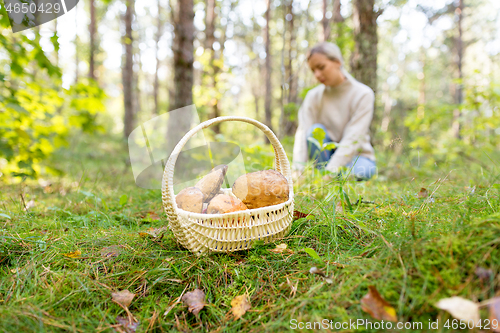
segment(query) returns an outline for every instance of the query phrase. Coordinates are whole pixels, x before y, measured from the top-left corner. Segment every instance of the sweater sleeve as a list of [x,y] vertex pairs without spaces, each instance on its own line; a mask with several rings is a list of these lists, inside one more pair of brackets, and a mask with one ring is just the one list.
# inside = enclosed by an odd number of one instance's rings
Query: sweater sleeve
[[338,172],[339,168],[345,166],[350,163],[355,155],[359,153],[363,140],[369,133],[369,127],[373,117],[374,109],[374,95],[373,91],[369,91],[361,97],[354,107],[353,113],[344,130],[343,135],[335,152],[332,156],[326,167],[327,170],[334,173]]
[[311,91],[306,96],[298,112],[298,127],[296,131],[293,152],[293,159],[292,168],[295,170],[303,170],[308,159],[307,138],[307,131],[314,123],[313,115],[312,108],[313,110]]

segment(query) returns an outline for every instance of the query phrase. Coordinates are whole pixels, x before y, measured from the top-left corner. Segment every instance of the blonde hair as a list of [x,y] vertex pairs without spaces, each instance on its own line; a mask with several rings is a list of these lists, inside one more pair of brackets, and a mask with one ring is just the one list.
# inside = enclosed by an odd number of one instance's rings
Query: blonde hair
[[309,60],[312,55],[316,53],[319,53],[325,55],[329,60],[341,62],[340,63],[342,67],[344,65],[344,61],[339,47],[335,44],[328,42],[322,42],[317,44],[309,50],[307,54],[306,59]]

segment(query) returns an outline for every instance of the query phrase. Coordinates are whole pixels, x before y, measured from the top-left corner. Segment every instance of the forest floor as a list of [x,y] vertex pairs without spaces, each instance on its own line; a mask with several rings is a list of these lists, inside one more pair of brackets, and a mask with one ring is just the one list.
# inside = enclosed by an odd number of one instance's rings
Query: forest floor
[[[307,326],[319,322],[324,332],[349,332],[374,331],[400,332],[461,331],[451,327],[451,316],[434,305],[442,298],[460,296],[478,303],[500,295],[500,210],[499,165],[492,165],[488,171],[464,162],[458,166],[418,170],[405,161],[390,167],[390,171],[401,170],[397,177],[384,175],[384,156],[380,160],[381,176],[367,182],[321,183],[321,178],[309,174],[296,188],[295,209],[309,215],[295,220],[288,235],[279,241],[269,244],[258,243],[252,250],[198,257],[178,246],[171,231],[163,228],[168,223],[162,210],[160,190],[146,190],[135,186],[122,142],[102,138],[75,137],[70,148],[60,151],[53,157],[67,174],[50,180],[2,187],[0,197],[0,332],[101,332],[105,331],[136,332],[262,332],[307,331]],[[378,321],[362,309],[361,300],[368,292],[373,285],[387,302],[382,312],[393,312],[399,321],[412,329],[378,329],[351,325],[361,319],[374,323]],[[179,297],[197,288],[206,294],[206,306],[196,315],[190,313]],[[251,307],[237,320],[231,311],[233,298],[246,294]],[[127,309],[113,301],[112,293],[127,290],[136,295]],[[310,273],[312,266],[323,271],[325,276]],[[488,309],[484,307],[480,310],[483,321],[488,317]],[[287,249],[271,251],[284,242]],[[437,321],[440,329],[434,330],[428,326]]]

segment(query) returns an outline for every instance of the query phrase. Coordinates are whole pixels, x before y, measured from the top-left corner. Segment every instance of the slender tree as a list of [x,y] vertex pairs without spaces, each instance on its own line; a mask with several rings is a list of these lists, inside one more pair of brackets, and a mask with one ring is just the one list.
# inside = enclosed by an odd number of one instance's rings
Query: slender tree
[[463,63],[464,46],[463,35],[463,16],[464,4],[463,0],[458,0],[458,6],[455,11],[457,18],[457,24],[458,32],[456,40],[457,58],[458,84],[457,82],[455,101],[458,107],[454,110],[452,128],[454,137],[460,138],[460,122],[461,112],[460,107],[463,103],[463,69],[462,71]]
[[[210,68],[210,87],[212,90],[212,94],[213,98],[210,100],[211,112],[210,118],[215,118],[220,116],[219,104],[217,88],[218,78],[220,70],[219,64],[216,60],[216,52],[214,48],[215,38],[215,31],[216,11],[215,13],[216,5],[215,0],[206,0],[206,28],[205,32],[206,36],[205,43],[205,47],[210,54],[209,66]],[[212,127],[215,133],[220,133],[220,124],[217,124]],[[220,43],[221,50],[220,54],[222,54],[224,46],[224,42]]]
[[380,13],[374,11],[375,0],[353,0],[353,13],[354,35],[355,45],[351,60],[351,69],[354,77],[371,88],[375,91],[377,90],[377,43],[378,43],[376,19]]
[[159,101],[158,97],[159,89],[159,79],[158,72],[160,67],[159,52],[159,43],[163,33],[162,25],[163,27],[162,18],[162,11],[161,0],[157,0],[157,27],[155,45],[155,56],[156,64],[154,78],[154,87],[153,94],[154,104],[154,108],[153,112],[157,115],[159,114]]
[[95,72],[95,64],[96,42],[96,21],[95,4],[94,0],[89,0],[89,11],[90,15],[89,32],[90,37],[89,54],[89,68],[88,77],[95,80],[96,79]]
[[[272,129],[272,114],[271,103],[272,99],[271,82],[271,56],[270,45],[271,43],[269,30],[271,18],[271,0],[267,0],[267,8],[265,14],[266,23],[264,31],[265,47],[266,58],[265,59],[265,123],[268,127]],[[267,136],[265,141],[268,142]]]
[[77,5],[74,9],[76,13],[75,18],[75,38],[74,42],[75,50],[75,77],[74,84],[78,83],[80,74],[79,72],[79,68],[80,58],[79,59],[80,51],[79,43],[78,28],[78,19],[79,15],[78,14],[78,7]]
[[[193,102],[192,90],[193,86],[194,40],[195,31],[194,24],[194,8],[193,0],[178,0],[178,5],[175,11],[176,13],[174,28],[175,37],[174,38],[174,72],[175,100],[173,106],[173,110],[191,105]],[[167,145],[170,147],[177,143],[176,139],[190,129],[191,121],[191,114],[181,114],[175,112],[170,115],[168,120]]]
[[125,33],[123,40],[125,55],[124,63],[122,67],[122,80],[123,88],[124,108],[125,112],[124,117],[124,135],[127,139],[134,127],[134,122],[135,114],[134,110],[133,81],[134,76],[133,67],[133,41],[132,26],[134,7],[134,0],[126,0],[126,10],[124,18],[125,28]]
[[330,20],[327,16],[328,9],[328,5],[327,0],[323,0],[322,3],[323,10],[322,27],[322,41],[328,41],[330,34]]

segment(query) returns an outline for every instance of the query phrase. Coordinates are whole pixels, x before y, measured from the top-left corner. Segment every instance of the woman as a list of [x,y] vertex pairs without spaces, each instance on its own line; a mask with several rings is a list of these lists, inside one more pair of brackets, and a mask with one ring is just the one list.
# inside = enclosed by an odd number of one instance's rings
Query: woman
[[[339,48],[334,44],[325,42],[316,45],[308,52],[307,61],[316,78],[321,84],[309,91],[302,104],[298,114],[298,128],[296,132],[293,154],[293,166],[295,170],[295,176],[303,170],[308,159],[315,160],[317,168],[322,168],[326,163],[325,170],[337,174],[343,166],[351,169],[350,173],[355,175],[359,179],[369,179],[375,174],[376,168],[374,150],[370,143],[369,128],[374,113],[374,93],[372,89],[354,79],[344,68],[344,62]],[[338,142],[335,150],[325,150],[320,153],[319,149],[308,141],[316,127],[324,130],[326,135],[324,142]]]

